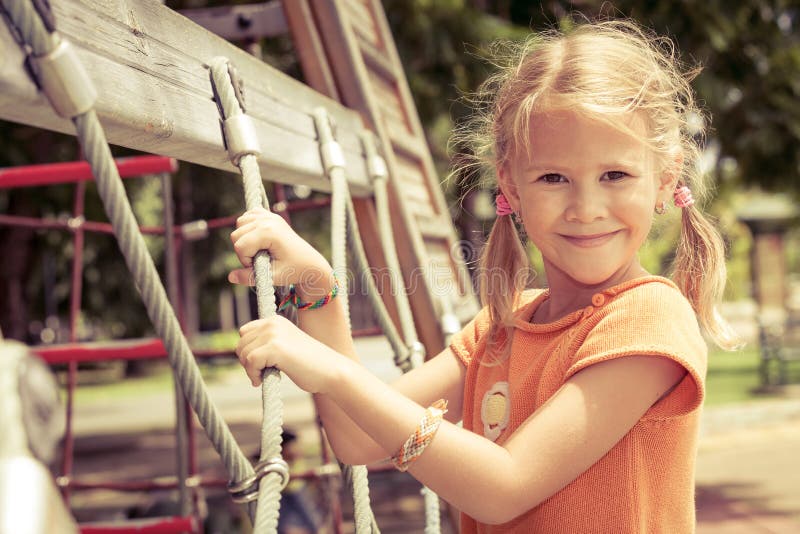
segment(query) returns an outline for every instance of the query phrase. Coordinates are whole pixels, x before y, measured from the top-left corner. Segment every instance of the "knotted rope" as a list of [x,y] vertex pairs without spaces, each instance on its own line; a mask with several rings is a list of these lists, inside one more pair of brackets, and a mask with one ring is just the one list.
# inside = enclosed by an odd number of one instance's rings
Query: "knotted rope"
[[[222,119],[226,143],[232,163],[240,169],[243,180],[246,210],[262,207],[268,209],[267,199],[256,157],[260,152],[256,135],[248,116],[244,114],[243,86],[235,70],[226,58],[218,57],[209,62],[213,88]],[[260,479],[257,510],[254,528],[256,533],[277,531],[281,491],[288,481],[288,467],[281,457],[281,435],[283,404],[280,395],[280,371],[275,368],[267,368],[262,372],[262,403],[263,415],[261,433],[261,449],[260,460],[256,470],[267,469],[267,475]],[[266,318],[275,315],[275,295],[270,266],[270,259],[267,251],[262,250],[257,253],[253,261],[259,318]]]
[[[331,218],[332,267],[340,282],[339,298],[342,299],[348,330],[350,329],[349,298],[347,287],[347,210],[350,200],[347,180],[344,170],[344,156],[340,146],[333,136],[330,119],[326,111],[318,107],[313,114],[319,140],[322,159],[326,173],[331,181],[332,201]],[[370,506],[367,470],[365,466],[352,466],[341,464],[344,478],[353,493],[355,526],[357,534],[368,533],[378,534],[379,530]]]
[[[424,348],[418,339],[409,300],[401,275],[401,270],[392,229],[391,214],[389,206],[388,189],[389,172],[385,162],[378,152],[373,136],[366,132],[361,136],[370,176],[373,180],[374,192],[379,232],[382,248],[390,276],[391,290],[394,297],[407,350],[405,358],[400,359],[396,352],[396,362],[404,373],[408,372],[415,366],[411,356],[415,352],[424,358]],[[436,493],[427,488],[423,488],[422,493],[424,498],[426,519],[425,534],[438,534],[441,528],[439,499]]]

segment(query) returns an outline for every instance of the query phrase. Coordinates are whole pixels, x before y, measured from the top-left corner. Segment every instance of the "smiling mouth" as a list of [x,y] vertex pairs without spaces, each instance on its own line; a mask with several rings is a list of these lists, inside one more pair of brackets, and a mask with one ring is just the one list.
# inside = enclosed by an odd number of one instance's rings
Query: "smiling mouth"
[[620,230],[611,232],[586,235],[560,235],[567,241],[576,246],[583,248],[591,248],[600,246],[606,243],[614,237]]

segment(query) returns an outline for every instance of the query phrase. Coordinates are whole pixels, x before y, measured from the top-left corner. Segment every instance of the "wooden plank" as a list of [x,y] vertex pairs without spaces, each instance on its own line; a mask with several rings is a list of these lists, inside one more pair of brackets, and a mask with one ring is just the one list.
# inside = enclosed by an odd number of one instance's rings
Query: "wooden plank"
[[380,3],[375,0],[309,0],[320,31],[343,103],[362,112],[366,123],[377,133],[383,147],[390,174],[390,209],[396,234],[400,262],[419,336],[432,357],[443,347],[444,338],[439,327],[440,318],[443,311],[459,309],[462,319],[477,312],[477,304],[464,262],[454,260],[449,263],[450,276],[465,292],[445,301],[430,284],[431,263],[428,242],[434,240],[433,250],[438,254],[458,246],[454,230],[407,85]]
[[428,147],[426,142],[413,137],[407,132],[400,131],[396,128],[389,131],[389,137],[391,141],[391,145],[394,151],[412,159],[419,160],[423,158],[428,151]]
[[396,68],[387,57],[384,51],[378,49],[371,43],[358,37],[359,46],[365,62],[369,68],[385,78],[396,81],[397,77]]
[[[308,0],[284,0],[284,7],[294,43],[300,57],[302,69],[310,86],[321,93],[332,98],[341,99],[329,61],[329,56],[321,40]],[[353,203],[369,266],[377,272],[384,272],[388,267],[382,251],[382,246],[379,234],[377,214],[372,199],[356,198]],[[382,298],[385,306],[395,325],[399,328],[400,322],[395,300],[391,292],[384,292]],[[337,55],[335,51],[330,51],[331,55]]]
[[[218,110],[214,102],[209,79],[208,62],[216,56],[225,56],[235,64],[245,83],[248,113],[254,120],[263,153],[260,159],[262,174],[267,179],[289,184],[305,184],[317,190],[330,191],[328,180],[324,178],[311,112],[318,105],[328,109],[337,126],[337,135],[344,148],[348,174],[353,195],[367,195],[371,191],[358,134],[363,126],[359,115],[251,56],[154,0],[85,2],[77,0],[52,0],[58,30],[72,43],[99,93],[96,109],[110,143],[234,172],[223,146]],[[44,96],[39,93],[23,69],[24,56],[5,25],[0,23],[0,118],[74,135],[72,123],[54,114]]]
[[381,112],[382,117],[387,124],[402,125],[407,133],[412,133],[407,116],[397,92],[397,86],[395,82],[387,79],[372,70],[368,70],[368,81],[375,97],[376,102]]
[[376,47],[382,47],[382,40],[374,16],[366,3],[358,0],[346,0],[339,5],[344,7],[345,11],[344,15],[348,17],[349,23],[355,34],[359,35],[363,40],[370,43]]
[[313,15],[307,0],[289,0],[282,2],[285,14],[302,70],[308,85],[323,94],[338,101],[340,98],[330,66],[326,59],[325,49],[313,20]]
[[181,10],[180,13],[197,24],[228,40],[242,40],[253,39],[258,40],[265,37],[276,37],[288,33],[287,21],[284,17],[283,8],[280,1],[274,0],[266,3],[187,9]]
[[[385,156],[390,175],[395,176],[394,154],[376,101],[376,97],[370,86],[368,72],[351,25],[345,12],[344,2],[339,0],[310,0],[320,34],[329,53],[328,59],[344,104],[360,111],[363,115],[366,124],[376,132],[385,150]],[[406,287],[419,288],[419,274],[426,261],[423,241],[413,217],[403,205],[396,184],[393,179],[389,184],[389,200],[399,257]],[[443,346],[443,339],[430,292],[417,290],[408,295],[420,339],[431,354],[438,353]]]
[[[398,71],[397,89],[399,97],[405,110],[411,131],[415,137],[424,141],[425,137],[407,80],[401,67]],[[381,9],[379,0],[361,0],[370,4],[380,34],[391,35],[385,12]],[[438,181],[432,184],[431,190],[433,201],[437,207],[436,211],[443,213],[447,212],[444,193],[438,185]],[[390,39],[385,42],[383,46],[390,61],[398,65],[402,65],[394,41]],[[434,180],[437,175],[432,159],[428,153],[422,162],[425,170],[425,174],[429,180]],[[455,230],[451,224],[452,235],[451,239],[454,243],[456,239]]]
[[[399,67],[397,85],[414,137],[425,143],[425,137],[404,71]],[[449,220],[447,205],[442,188],[440,187],[436,178],[437,174],[431,156],[426,152],[422,162],[424,173],[429,183],[433,201],[437,211]],[[371,11],[374,17],[380,35],[391,35],[386,15],[382,8],[379,0],[360,0],[371,6]],[[393,39],[386,39],[381,47],[385,49],[390,61],[399,66],[401,62]],[[466,287],[470,277],[465,264],[461,262],[456,262],[455,267],[458,273],[459,278]],[[453,224],[446,224],[451,236],[448,240],[451,246],[455,246],[458,239]],[[465,299],[474,301],[468,308],[477,308],[477,300],[471,290],[469,294]],[[468,286],[471,288],[471,281]]]

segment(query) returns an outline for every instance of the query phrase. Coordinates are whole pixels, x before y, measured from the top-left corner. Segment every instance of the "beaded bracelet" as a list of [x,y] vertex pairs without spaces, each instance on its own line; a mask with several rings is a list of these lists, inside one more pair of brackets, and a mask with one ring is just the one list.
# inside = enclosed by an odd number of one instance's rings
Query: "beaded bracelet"
[[282,311],[291,304],[299,311],[306,310],[311,310],[321,308],[331,301],[338,294],[339,288],[338,280],[334,274],[334,283],[332,288],[328,294],[316,301],[312,302],[304,302],[300,301],[294,284],[289,285],[289,293],[283,298],[278,307],[278,311]]
[[443,419],[444,414],[447,412],[447,400],[440,399],[427,408],[423,417],[420,423],[414,432],[406,441],[396,454],[391,459],[393,465],[400,471],[406,471],[412,462],[419,458],[434,437]]

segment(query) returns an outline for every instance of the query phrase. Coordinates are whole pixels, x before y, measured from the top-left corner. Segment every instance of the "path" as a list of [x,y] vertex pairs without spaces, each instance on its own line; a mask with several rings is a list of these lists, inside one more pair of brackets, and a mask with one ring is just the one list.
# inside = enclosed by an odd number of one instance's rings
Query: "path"
[[[800,529],[800,399],[710,408],[704,413],[697,473],[698,534],[796,534]],[[99,477],[118,476],[122,465],[126,478],[143,478],[156,473],[174,474],[173,438],[169,430],[174,421],[171,391],[151,393],[138,398],[110,399],[77,405],[75,424],[77,443],[76,469],[78,473],[94,473]],[[253,454],[257,447],[261,389],[251,387],[244,374],[234,371],[221,371],[208,385],[210,394],[247,454]],[[420,532],[422,524],[421,500],[418,496],[419,485],[405,474],[389,473],[372,476],[372,492],[383,533]],[[299,432],[301,450],[314,450],[317,442],[311,399],[285,379],[282,384],[286,425]],[[152,497],[105,492],[76,493],[74,505],[83,507],[86,514],[107,513],[126,498],[130,508],[144,510],[153,505]],[[383,338],[358,339],[357,349],[366,366],[387,381],[398,374],[388,355],[388,345]],[[215,454],[199,430],[201,470],[225,476]]]

